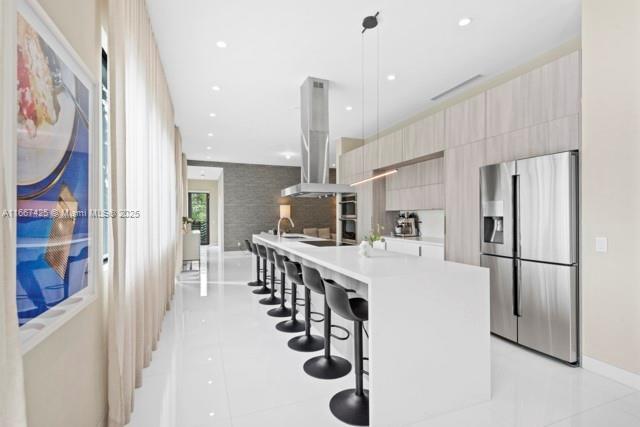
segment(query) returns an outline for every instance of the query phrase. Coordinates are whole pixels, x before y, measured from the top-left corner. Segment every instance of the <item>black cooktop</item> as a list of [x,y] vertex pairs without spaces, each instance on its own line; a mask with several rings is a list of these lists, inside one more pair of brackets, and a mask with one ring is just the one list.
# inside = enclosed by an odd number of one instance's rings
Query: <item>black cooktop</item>
[[343,246],[349,246],[351,245],[347,243],[343,243],[331,240],[318,240],[314,241],[313,240],[309,241],[301,241],[301,243],[303,243],[315,246],[322,247]]

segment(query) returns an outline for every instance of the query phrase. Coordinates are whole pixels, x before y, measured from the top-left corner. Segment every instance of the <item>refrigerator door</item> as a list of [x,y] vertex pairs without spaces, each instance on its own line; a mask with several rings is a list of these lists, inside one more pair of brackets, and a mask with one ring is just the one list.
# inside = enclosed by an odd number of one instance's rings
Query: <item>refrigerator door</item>
[[577,262],[576,248],[577,220],[577,156],[575,152],[566,152],[516,161],[516,171],[519,176],[518,199],[519,258],[529,260],[551,262],[561,264],[572,264]]
[[480,173],[481,209],[480,227],[481,253],[490,254],[512,257],[514,250],[513,230],[514,232],[513,213],[513,177],[515,173],[516,165],[514,161],[482,167]]
[[565,266],[525,261],[519,261],[520,279],[518,309],[518,342],[523,345],[571,363],[577,362],[577,323],[576,266]]
[[517,318],[514,314],[514,260],[510,258],[506,258],[487,255],[481,255],[481,265],[490,269],[490,322],[491,332],[513,341],[517,341]]

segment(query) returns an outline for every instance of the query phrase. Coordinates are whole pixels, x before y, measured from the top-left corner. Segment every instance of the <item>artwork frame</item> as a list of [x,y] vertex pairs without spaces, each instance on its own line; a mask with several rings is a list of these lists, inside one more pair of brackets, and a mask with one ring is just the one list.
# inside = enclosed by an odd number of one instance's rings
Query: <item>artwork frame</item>
[[[100,251],[100,220],[91,214],[99,209],[100,193],[99,181],[100,165],[99,134],[99,108],[97,79],[36,0],[11,0],[14,4],[13,28],[7,28],[13,36],[6,41],[13,53],[9,59],[7,69],[14,71],[12,88],[15,97],[13,117],[17,119],[11,138],[4,141],[13,144],[13,169],[15,173],[16,203],[16,290],[18,302],[25,287],[20,281],[24,274],[20,267],[25,257],[26,244],[42,247],[43,233],[25,243],[25,236],[31,237],[38,233],[24,233],[24,206],[42,205],[48,208],[52,206],[51,192],[55,191],[57,202],[53,206],[76,212],[84,212],[84,219],[57,220],[57,228],[53,226],[55,218],[33,220],[33,224],[40,222],[42,228],[49,227],[47,249],[42,249],[37,272],[42,273],[42,265],[50,267],[49,276],[58,275],[64,290],[59,292],[61,297],[32,313],[30,318],[19,327],[23,355],[97,299],[96,284],[103,272]],[[55,132],[43,132],[43,136],[63,134],[65,140],[60,159],[55,159],[55,167],[51,167],[50,173],[35,178],[33,183],[25,182],[24,165],[40,162],[32,171],[47,170],[49,159],[25,158],[23,146],[18,147],[25,131],[21,97],[19,77],[20,48],[17,43],[24,42],[25,21],[48,50],[62,65],[67,76],[72,75],[74,85],[60,77],[61,82],[68,94],[65,99],[67,109],[60,100],[60,111],[73,110],[73,118],[65,123],[56,122]],[[72,254],[81,270],[73,269]],[[83,252],[79,255],[74,245],[82,245]],[[2,82],[7,89],[11,83]],[[53,150],[48,147],[47,156]],[[17,315],[20,319],[20,303]],[[59,239],[54,245],[52,239]]]

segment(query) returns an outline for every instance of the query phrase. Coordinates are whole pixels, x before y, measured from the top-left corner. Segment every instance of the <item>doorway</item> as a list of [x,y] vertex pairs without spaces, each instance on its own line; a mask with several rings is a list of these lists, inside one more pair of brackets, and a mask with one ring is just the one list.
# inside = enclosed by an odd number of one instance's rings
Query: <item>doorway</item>
[[209,231],[210,227],[209,220],[209,207],[210,195],[206,192],[188,192],[188,215],[193,220],[192,229],[196,230],[200,230],[200,245],[209,246]]

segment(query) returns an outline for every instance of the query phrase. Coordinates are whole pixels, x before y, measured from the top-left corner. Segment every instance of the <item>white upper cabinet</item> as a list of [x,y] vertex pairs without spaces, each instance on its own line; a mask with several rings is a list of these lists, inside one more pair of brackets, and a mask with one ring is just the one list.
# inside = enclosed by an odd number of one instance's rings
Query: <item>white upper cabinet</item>
[[579,53],[576,51],[509,81],[487,91],[487,136],[491,137],[547,122],[571,115],[577,115],[580,111],[580,74]]
[[445,110],[445,136],[447,148],[451,148],[485,139],[486,134],[485,129],[485,92],[461,102]]
[[411,160],[441,151],[445,148],[445,113],[444,110],[422,119],[409,125],[403,129],[403,161]]
[[393,165],[403,161],[403,130],[401,129],[378,139],[378,167],[381,168]]

